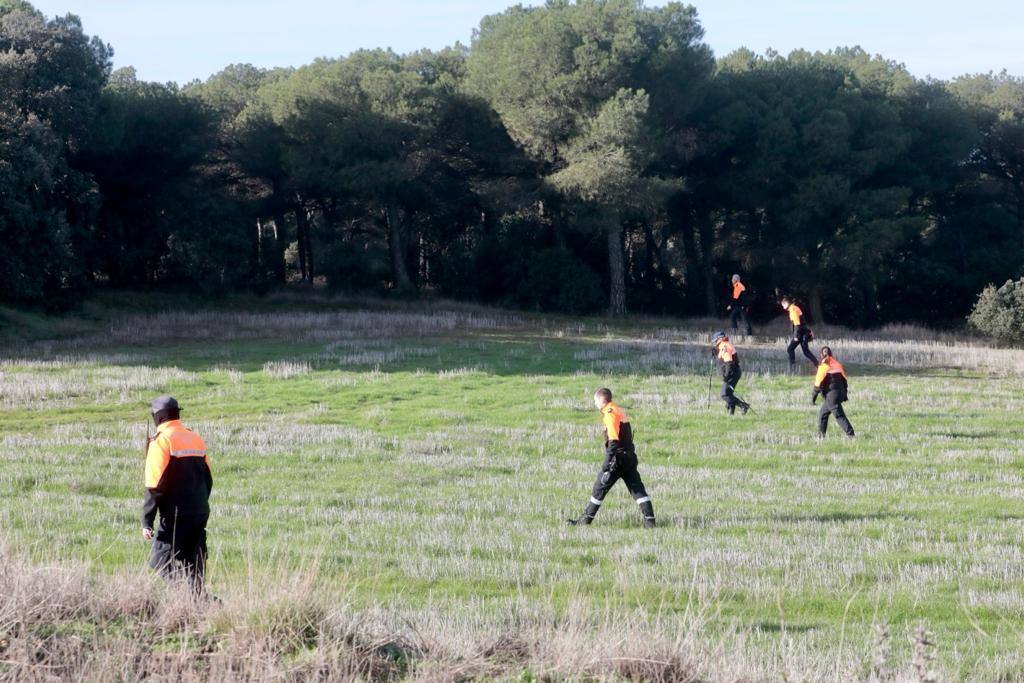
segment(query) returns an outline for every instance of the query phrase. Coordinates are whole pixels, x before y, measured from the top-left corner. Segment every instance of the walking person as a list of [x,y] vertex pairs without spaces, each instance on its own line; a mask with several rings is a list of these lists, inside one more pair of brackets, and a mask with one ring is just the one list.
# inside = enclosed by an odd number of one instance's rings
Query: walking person
[[748,336],[753,334],[747,313],[747,309],[749,305],[746,286],[742,283],[740,274],[734,274],[732,277],[732,291],[731,300],[727,310],[731,311],[730,317],[733,331],[738,332],[738,321],[742,318]]
[[582,516],[576,519],[570,519],[569,523],[575,525],[589,525],[595,517],[606,495],[618,480],[622,479],[636,502],[643,517],[643,526],[650,529],[656,525],[653,507],[650,497],[647,493],[638,471],[638,461],[634,446],[630,421],[624,410],[612,401],[612,392],[606,388],[596,390],[594,397],[595,407],[600,411],[605,431],[605,457],[601,469],[593,486],[591,498]]
[[818,361],[808,347],[808,343],[815,337],[807,324],[802,309],[798,306],[788,297],[784,297],[781,301],[782,310],[787,311],[792,327],[792,339],[787,348],[787,352],[791,370],[795,370],[796,366],[795,350],[798,345],[811,364],[817,366]]
[[[210,513],[209,498],[213,482],[205,443],[198,435],[184,426],[180,419],[180,406],[174,397],[162,396],[151,403],[151,416],[157,427],[156,435],[148,440],[145,473],[145,494],[142,519],[143,538],[152,542],[150,566],[166,579],[184,579],[196,594],[205,594],[204,579],[207,553],[206,528]],[[159,512],[159,527],[153,527]]]
[[712,340],[714,345],[712,352],[719,362],[722,375],[722,387],[720,396],[725,403],[727,411],[730,415],[734,414],[737,407],[741,409],[741,414],[746,414],[750,408],[749,404],[738,398],[735,394],[736,387],[742,375],[738,354],[734,346],[722,330],[714,333]]
[[824,437],[827,431],[829,416],[834,415],[837,423],[844,431],[848,437],[855,437],[854,429],[846,415],[842,404],[848,400],[848,381],[842,364],[834,358],[830,347],[824,345],[821,349],[821,361],[815,379],[812,397],[812,405],[816,403],[818,396],[824,393],[824,401],[819,411],[818,424],[819,436]]

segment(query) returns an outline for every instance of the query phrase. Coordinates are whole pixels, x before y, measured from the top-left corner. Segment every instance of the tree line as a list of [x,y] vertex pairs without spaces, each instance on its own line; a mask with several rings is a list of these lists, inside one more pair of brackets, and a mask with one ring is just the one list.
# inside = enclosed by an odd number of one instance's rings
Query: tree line
[[898,63],[855,48],[762,55],[743,50],[715,59],[693,7],[677,3],[650,8],[635,0],[552,0],[536,9],[518,6],[482,19],[470,45],[401,55],[388,50],[364,50],[294,68],[262,69],[240,63],[185,86],[141,81],[130,67],[112,71],[112,50],[71,15],[48,19],[23,0],[0,0],[0,300],[18,304],[69,305],[97,288],[162,288],[210,293],[318,284],[336,290],[452,298],[535,310],[692,315],[721,314],[731,273],[741,272],[753,293],[754,317],[775,315],[779,292],[805,300],[813,318],[867,327],[894,321],[961,322],[984,285],[1020,275],[1024,264],[1024,80],[1004,73],[963,76],[947,82],[916,78]]

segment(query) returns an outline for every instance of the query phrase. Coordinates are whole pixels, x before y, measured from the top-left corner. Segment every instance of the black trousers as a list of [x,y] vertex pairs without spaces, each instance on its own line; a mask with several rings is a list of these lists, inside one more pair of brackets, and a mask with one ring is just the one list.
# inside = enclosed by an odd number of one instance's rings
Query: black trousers
[[738,321],[742,318],[745,327],[747,336],[753,334],[750,323],[743,306],[735,303],[732,306],[730,317],[733,330],[738,330]]
[[175,517],[165,517],[161,515],[159,527],[152,542],[150,566],[166,579],[173,580],[182,579],[188,581],[198,593],[203,589],[207,552],[206,529],[209,513],[200,515],[179,515]]
[[735,396],[734,391],[742,375],[741,369],[737,366],[727,370],[723,375],[723,382],[720,395],[722,400],[726,403],[726,407],[729,412],[734,413],[736,406],[741,403]]
[[790,365],[792,366],[796,364],[795,350],[799,345],[804,355],[813,365],[818,366],[818,361],[808,347],[809,340],[810,335],[806,330],[798,328],[794,333],[792,339],[787,348]]
[[639,474],[636,454],[621,454],[613,458],[606,458],[593,486],[591,498],[584,514],[584,520],[586,524],[595,517],[606,495],[620,479],[626,484],[628,490],[638,505],[646,523],[653,525],[654,519],[653,505]]
[[829,415],[834,415],[837,423],[844,431],[847,436],[854,436],[854,428],[847,417],[843,408],[842,404],[846,399],[844,392],[837,390],[831,390],[825,396],[824,401],[819,411],[818,424],[819,435],[823,436],[826,434],[828,425]]

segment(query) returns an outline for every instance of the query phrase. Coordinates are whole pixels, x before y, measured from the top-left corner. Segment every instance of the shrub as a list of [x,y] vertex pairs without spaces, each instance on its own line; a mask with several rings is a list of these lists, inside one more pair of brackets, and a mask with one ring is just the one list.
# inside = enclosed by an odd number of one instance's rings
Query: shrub
[[[322,253],[317,260],[316,267],[317,274],[326,276],[328,287],[334,291],[367,292],[383,292],[385,288],[384,283],[391,278],[391,268],[387,249],[359,241],[334,243],[322,249]],[[295,268],[298,269],[297,246],[294,258]]]
[[991,284],[982,291],[968,319],[969,325],[983,334],[1001,341],[1016,343],[1024,342],[1024,278],[1016,281],[1008,281],[998,288]]
[[554,311],[577,314],[598,312],[606,299],[599,277],[585,264],[568,251],[556,248],[542,251],[530,262],[526,278],[521,284],[518,293],[518,300],[527,307],[547,311]]

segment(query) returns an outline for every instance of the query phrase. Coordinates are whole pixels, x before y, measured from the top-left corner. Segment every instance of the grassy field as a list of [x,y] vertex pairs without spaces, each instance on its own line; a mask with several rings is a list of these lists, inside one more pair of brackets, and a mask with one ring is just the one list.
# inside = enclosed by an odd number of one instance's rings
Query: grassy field
[[[278,309],[120,314],[52,326],[33,320],[31,342],[9,328],[0,359],[0,505],[6,597],[0,594],[0,677],[142,675],[138,658],[163,652],[159,674],[436,679],[678,679],[823,680],[1024,679],[1024,400],[1020,396],[1024,351],[998,350],[909,327],[860,334],[818,329],[851,375],[851,401],[845,406],[859,437],[847,441],[834,425],[826,441],[816,439],[809,363],[798,377],[787,375],[782,322],[757,339],[736,338],[745,373],[739,389],[756,411],[728,419],[715,393],[707,407],[710,321],[562,319],[437,304],[426,307],[326,302],[290,312]],[[144,568],[149,547],[138,532],[147,401],[161,393],[173,393],[210,448],[215,477],[209,581],[224,607],[195,606],[184,615]],[[564,519],[581,513],[601,458],[601,434],[590,395],[606,384],[632,417],[643,475],[661,526],[648,532],[620,483],[590,528],[568,528]]]

